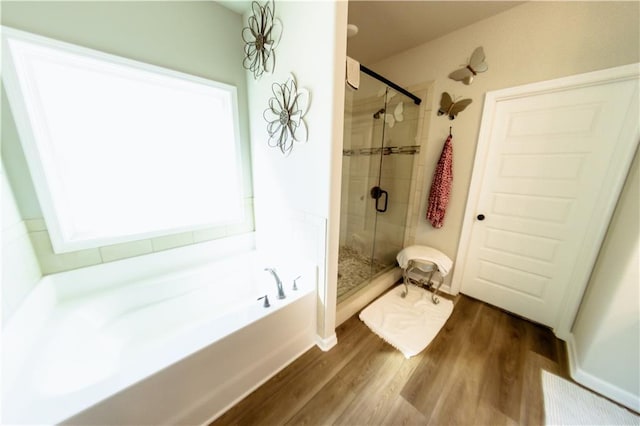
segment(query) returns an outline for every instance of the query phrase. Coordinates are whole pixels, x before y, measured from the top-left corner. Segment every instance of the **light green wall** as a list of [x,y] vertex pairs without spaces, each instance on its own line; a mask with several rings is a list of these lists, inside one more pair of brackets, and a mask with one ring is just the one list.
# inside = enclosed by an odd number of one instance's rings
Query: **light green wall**
[[245,203],[250,212],[246,221],[239,226],[193,232],[59,255],[53,253],[33,187],[4,92],[2,94],[2,155],[8,178],[37,255],[43,274],[51,273],[137,255],[253,230],[253,195],[251,171],[246,79],[242,65],[244,45],[240,37],[243,25],[242,16],[210,1],[141,2],[22,2],[2,1],[2,24],[11,27],[147,63],[230,84],[237,88],[244,169]]

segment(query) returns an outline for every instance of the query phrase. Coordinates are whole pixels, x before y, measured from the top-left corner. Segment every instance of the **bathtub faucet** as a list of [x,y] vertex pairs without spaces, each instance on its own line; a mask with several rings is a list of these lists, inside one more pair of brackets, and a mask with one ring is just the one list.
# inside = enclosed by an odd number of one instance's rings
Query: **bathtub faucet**
[[272,274],[276,281],[278,292],[278,299],[283,299],[286,297],[283,290],[283,286],[281,281],[275,269],[271,268],[265,268],[264,271],[268,271]]

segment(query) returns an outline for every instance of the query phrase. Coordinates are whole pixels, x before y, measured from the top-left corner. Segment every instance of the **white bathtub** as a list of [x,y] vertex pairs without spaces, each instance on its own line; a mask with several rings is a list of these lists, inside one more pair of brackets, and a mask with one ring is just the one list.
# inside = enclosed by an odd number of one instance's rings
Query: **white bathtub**
[[[3,330],[3,423],[104,423],[119,424],[204,423],[220,413],[313,345],[315,336],[315,267],[308,265],[265,265],[255,252],[233,255],[222,260],[206,261],[219,255],[214,242],[44,277],[20,309]],[[274,278],[262,269],[267,266],[277,266],[285,287],[287,299],[277,300]],[[256,298],[268,293],[271,307],[266,309]],[[301,274],[298,291],[291,291],[292,278]],[[178,266],[166,267],[177,258],[189,259]]]

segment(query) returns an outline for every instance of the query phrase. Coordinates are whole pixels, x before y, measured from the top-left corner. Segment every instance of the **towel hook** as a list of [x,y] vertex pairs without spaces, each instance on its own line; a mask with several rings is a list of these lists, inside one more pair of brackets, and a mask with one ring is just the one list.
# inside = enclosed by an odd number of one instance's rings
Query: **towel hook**
[[452,134],[452,126],[450,126],[449,131],[449,135],[451,138]]

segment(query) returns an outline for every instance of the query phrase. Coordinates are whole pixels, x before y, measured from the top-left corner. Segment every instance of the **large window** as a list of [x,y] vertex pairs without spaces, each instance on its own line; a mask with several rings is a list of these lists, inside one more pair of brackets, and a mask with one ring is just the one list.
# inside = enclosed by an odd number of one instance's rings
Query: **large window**
[[232,86],[2,27],[3,79],[30,170],[55,251],[63,252],[214,226],[223,226],[244,220],[236,92]]

